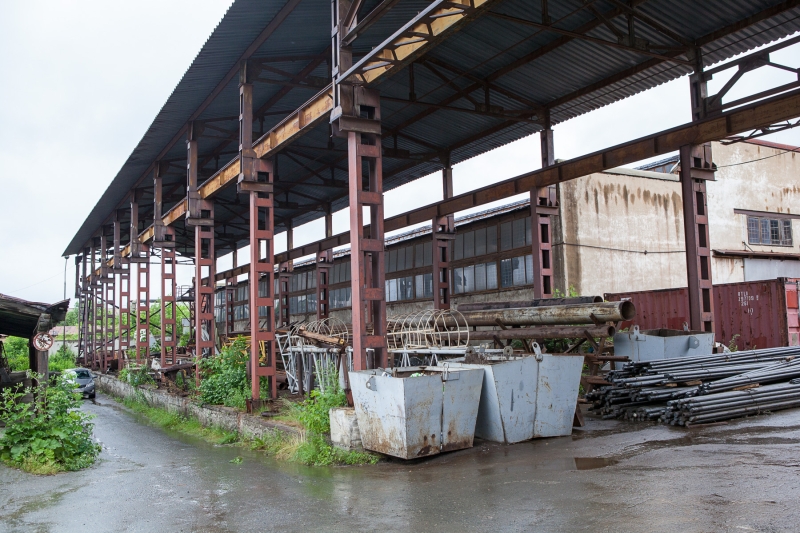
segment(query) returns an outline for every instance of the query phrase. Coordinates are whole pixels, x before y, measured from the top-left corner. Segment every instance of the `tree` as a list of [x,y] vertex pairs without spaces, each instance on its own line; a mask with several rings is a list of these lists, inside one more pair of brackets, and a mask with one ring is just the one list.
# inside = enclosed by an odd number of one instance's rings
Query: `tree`
[[23,371],[29,369],[29,357],[28,340],[24,338],[9,336],[3,342],[6,358],[12,371]]

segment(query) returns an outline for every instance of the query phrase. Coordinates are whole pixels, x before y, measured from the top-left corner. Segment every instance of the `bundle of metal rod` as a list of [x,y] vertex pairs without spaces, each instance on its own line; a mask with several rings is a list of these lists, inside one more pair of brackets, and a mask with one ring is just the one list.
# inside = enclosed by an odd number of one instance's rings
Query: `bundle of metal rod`
[[789,380],[800,377],[800,359],[793,359],[789,361],[778,362],[763,368],[724,379],[701,385],[699,389],[699,394],[709,394],[736,389],[741,387],[760,384],[761,385]]
[[636,361],[624,364],[621,369],[609,372],[609,380],[648,375],[675,373],[690,369],[696,369],[701,368],[708,369],[752,363],[766,363],[779,361],[791,357],[800,356],[800,347],[781,347],[728,353],[688,357],[673,359],[665,359],[646,361]]
[[[585,398],[593,402],[592,410],[607,418],[617,418],[629,420],[659,420],[666,423],[681,425],[704,423],[719,415],[731,418],[776,409],[794,406],[792,398],[786,398],[785,391],[794,393],[795,389],[777,389],[773,387],[789,386],[789,381],[794,380],[800,385],[800,357],[800,347],[778,348],[667,360],[627,363],[622,370],[610,372],[607,378],[613,385],[593,390]],[[698,405],[708,409],[699,418],[691,419],[690,411],[684,412],[684,406]],[[765,390],[774,392],[761,394]],[[693,403],[698,398],[700,403]]]
[[661,421],[668,424],[686,426],[694,424],[703,424],[796,407],[800,407],[800,384],[782,383],[739,391],[732,391],[667,401],[667,409],[660,416]]

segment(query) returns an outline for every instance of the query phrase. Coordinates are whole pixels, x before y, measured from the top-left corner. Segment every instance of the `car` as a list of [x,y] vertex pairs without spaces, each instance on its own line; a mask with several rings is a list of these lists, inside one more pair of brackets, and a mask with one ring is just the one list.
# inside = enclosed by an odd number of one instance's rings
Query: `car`
[[66,369],[63,373],[63,376],[70,382],[77,384],[76,392],[81,393],[84,398],[96,398],[95,384],[94,380],[95,376],[90,370],[83,368]]

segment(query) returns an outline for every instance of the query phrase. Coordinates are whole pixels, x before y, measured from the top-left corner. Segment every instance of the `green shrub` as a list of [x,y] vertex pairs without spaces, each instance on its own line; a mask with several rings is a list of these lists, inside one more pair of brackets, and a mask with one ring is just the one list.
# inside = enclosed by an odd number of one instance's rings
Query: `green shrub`
[[298,405],[298,421],[310,432],[314,434],[321,435],[330,433],[330,420],[329,411],[331,408],[340,407],[347,405],[346,397],[343,391],[337,386],[326,389],[324,393],[318,390],[313,390],[310,395],[310,398]]
[[49,356],[48,369],[53,372],[61,372],[68,369],[74,368],[76,363],[76,355],[70,348],[63,343],[57,352]]
[[118,379],[129,383],[133,386],[136,387],[143,385],[155,385],[155,380],[151,377],[147,368],[144,364],[139,366],[131,366],[123,368],[119,373]]
[[[55,377],[47,387],[5,388],[0,396],[0,418],[7,428],[0,438],[0,459],[8,465],[38,474],[51,474],[85,468],[93,464],[102,447],[91,439],[93,424],[88,421],[93,417],[78,410],[81,405],[81,395],[73,391],[76,386],[61,377]],[[23,396],[33,394],[34,399],[32,403],[23,402]],[[41,380],[43,375],[31,374],[34,379]]]
[[29,369],[29,355],[28,340],[23,338],[10,336],[3,341],[3,349],[11,371],[23,371]]
[[222,405],[244,409],[246,399],[251,397],[250,383],[247,374],[247,365],[250,359],[249,344],[245,338],[239,336],[231,345],[222,349],[220,353],[206,358],[199,358],[197,362],[201,376],[200,390],[200,402],[215,405]]

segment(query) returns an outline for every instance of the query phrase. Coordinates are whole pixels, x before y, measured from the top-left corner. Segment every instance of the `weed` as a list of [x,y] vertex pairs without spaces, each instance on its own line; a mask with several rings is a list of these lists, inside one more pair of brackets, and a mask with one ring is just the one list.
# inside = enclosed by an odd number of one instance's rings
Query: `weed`
[[238,456],[228,462],[236,464],[242,464],[243,460],[244,459],[240,456]]
[[205,358],[199,358],[197,362],[202,378],[199,389],[200,393],[200,402],[215,405],[222,405],[244,409],[246,405],[246,400],[251,397],[250,381],[247,376],[247,365],[250,359],[249,344],[245,338],[239,336],[231,345],[223,348],[219,354]]
[[205,427],[196,419],[183,416],[179,414],[149,405],[141,394],[136,397],[126,398],[120,401],[128,408],[144,417],[154,425],[161,428],[175,431],[194,436],[215,444],[232,444],[241,441],[238,433],[225,430],[218,427]]
[[135,387],[138,387],[142,385],[155,385],[155,381],[149,374],[147,367],[143,365],[137,367],[132,365],[132,366],[124,368],[119,372],[119,379],[129,383]]
[[736,334],[731,337],[728,347],[731,352],[737,352],[738,350],[738,345],[736,341],[740,336],[740,334]]
[[[0,418],[7,428],[0,438],[0,460],[9,465],[36,474],[52,474],[63,471],[79,470],[93,464],[102,448],[91,439],[93,424],[89,422],[92,416],[78,410],[81,405],[81,395],[74,391],[76,385],[59,376],[52,379],[48,385],[44,384],[43,375],[30,373],[29,376],[43,384],[37,387],[5,388],[0,395]],[[33,395],[33,401],[29,403],[22,399],[27,395]]]

